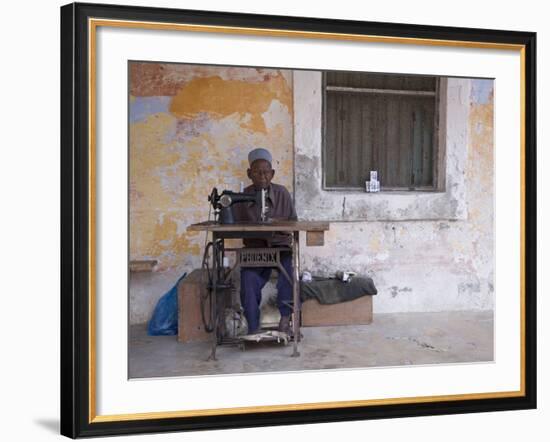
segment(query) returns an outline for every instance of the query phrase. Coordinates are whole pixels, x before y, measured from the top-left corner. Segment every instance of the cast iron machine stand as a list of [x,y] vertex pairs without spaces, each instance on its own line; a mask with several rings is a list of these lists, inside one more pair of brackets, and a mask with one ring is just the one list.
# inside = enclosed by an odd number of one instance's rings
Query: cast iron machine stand
[[[297,285],[299,271],[297,270],[298,262],[293,261],[299,257],[298,235],[293,235],[293,247],[249,248],[225,248],[225,238],[271,238],[274,231],[259,231],[244,230],[222,231],[212,230],[212,241],[207,244],[202,264],[205,290],[201,300],[201,309],[206,330],[213,334],[211,355],[209,359],[216,359],[216,349],[218,345],[244,345],[243,337],[226,337],[225,310],[231,297],[231,293],[235,288],[233,284],[233,275],[243,267],[274,267],[293,285],[293,300],[290,306],[293,310],[292,317],[293,334],[291,338],[294,343],[292,357],[299,356],[297,345],[300,335],[299,321],[300,313],[300,308],[298,296],[299,289]],[[281,252],[292,252],[294,275],[289,275],[281,264]],[[223,265],[226,252],[235,253],[235,265],[229,269]],[[274,336],[272,340],[282,340],[286,343],[290,338],[285,332]],[[252,228],[252,225],[241,226],[240,228]]]
[[[233,273],[243,267],[275,267],[292,283],[293,291],[291,323],[292,322],[293,357],[299,356],[298,347],[300,331],[299,264],[300,263],[299,236],[300,231],[307,231],[306,245],[324,245],[324,231],[329,230],[329,222],[303,221],[279,221],[267,219],[266,190],[261,190],[254,193],[237,193],[224,190],[220,195],[215,187],[208,198],[215,212],[215,221],[208,221],[188,226],[188,231],[204,231],[212,233],[212,240],[206,245],[202,265],[205,291],[201,298],[201,310],[206,330],[212,333],[212,348],[210,359],[216,359],[216,347],[221,344],[244,344],[241,338],[227,338],[225,331],[225,310],[228,298],[228,292],[234,290],[232,279]],[[262,238],[268,240],[274,236],[275,232],[286,232],[292,235],[292,247],[249,248],[235,249],[225,248],[225,239],[236,238]],[[260,208],[260,223],[234,223],[231,207],[234,203],[255,202]],[[292,251],[292,275],[287,274],[280,261],[280,253]],[[234,266],[231,270],[224,266],[226,252],[233,252],[237,255]],[[286,334],[285,344],[289,338]]]

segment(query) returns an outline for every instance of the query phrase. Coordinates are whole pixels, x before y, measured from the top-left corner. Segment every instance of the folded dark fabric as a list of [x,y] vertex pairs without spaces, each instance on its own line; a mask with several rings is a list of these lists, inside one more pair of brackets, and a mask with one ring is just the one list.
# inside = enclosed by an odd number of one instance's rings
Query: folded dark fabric
[[315,299],[321,304],[334,304],[353,300],[366,295],[377,295],[377,290],[371,278],[367,277],[353,277],[350,282],[342,282],[341,280],[333,278],[323,278],[314,276],[312,282],[300,282],[300,288],[301,300],[305,301],[309,299]]

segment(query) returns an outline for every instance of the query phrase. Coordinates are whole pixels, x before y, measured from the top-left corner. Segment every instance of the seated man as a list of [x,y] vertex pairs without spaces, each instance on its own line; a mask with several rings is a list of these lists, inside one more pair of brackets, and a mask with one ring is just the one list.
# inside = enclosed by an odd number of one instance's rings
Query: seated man
[[[243,193],[253,193],[262,189],[267,189],[266,204],[268,208],[268,217],[277,220],[297,220],[296,212],[290,195],[286,187],[271,182],[275,173],[272,167],[272,157],[269,151],[262,148],[251,150],[248,156],[249,168],[246,173],[253,183],[244,189]],[[249,335],[260,331],[260,311],[261,291],[271,275],[272,267],[263,268],[241,268],[241,301],[248,324]],[[292,310],[289,304],[293,298],[292,285],[283,274],[279,272],[277,287],[278,292],[277,301],[281,317],[279,325],[279,331],[290,333],[290,315]],[[247,238],[243,240],[245,247],[287,247],[291,245],[292,237],[290,233],[276,232],[270,240],[255,238]],[[233,206],[234,221],[260,222],[261,207],[254,203],[244,203]],[[288,252],[281,252],[281,264],[292,279],[293,274],[292,265],[292,254]]]

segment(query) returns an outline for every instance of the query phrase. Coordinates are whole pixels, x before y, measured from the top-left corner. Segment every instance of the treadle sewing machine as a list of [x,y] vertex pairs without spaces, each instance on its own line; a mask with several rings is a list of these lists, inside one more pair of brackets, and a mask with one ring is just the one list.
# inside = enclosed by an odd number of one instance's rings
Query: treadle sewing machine
[[[298,343],[300,336],[299,267],[299,231],[307,231],[306,246],[324,245],[324,232],[329,229],[329,222],[301,221],[279,221],[269,219],[265,201],[266,193],[264,189],[253,194],[232,192],[225,190],[220,195],[215,187],[208,198],[214,212],[214,221],[208,221],[188,226],[188,231],[204,231],[212,233],[211,241],[206,244],[202,264],[204,279],[204,294],[201,298],[201,310],[205,329],[212,334],[212,349],[210,358],[216,360],[216,349],[218,345],[237,345],[244,349],[245,342],[252,340],[274,340],[286,343],[293,340],[293,357],[299,356]],[[237,315],[232,294],[234,290],[233,275],[243,267],[273,267],[278,269],[289,281],[293,281],[292,322],[292,338],[285,333],[269,332],[257,339],[246,335],[237,335],[229,329],[234,326],[230,320],[226,322],[226,308]],[[263,248],[225,248],[225,239],[244,238],[258,238],[267,239],[272,238],[275,232],[288,232],[292,234],[292,243],[291,247]],[[231,208],[233,204],[251,202],[261,206],[261,221],[257,223],[235,223]],[[293,275],[289,275],[281,264],[280,255],[282,251],[291,251]],[[228,260],[226,256],[228,252],[235,253],[235,262],[232,268],[227,267]]]
[[226,190],[225,190],[220,194],[218,194],[217,188],[214,187],[208,199],[214,209],[214,214],[215,220],[221,224],[234,224],[234,219],[232,209],[233,204],[249,202],[253,202],[261,207],[260,216],[261,222],[267,222],[267,210],[266,199],[267,191],[264,189],[258,191],[252,194],[248,193],[238,193]]

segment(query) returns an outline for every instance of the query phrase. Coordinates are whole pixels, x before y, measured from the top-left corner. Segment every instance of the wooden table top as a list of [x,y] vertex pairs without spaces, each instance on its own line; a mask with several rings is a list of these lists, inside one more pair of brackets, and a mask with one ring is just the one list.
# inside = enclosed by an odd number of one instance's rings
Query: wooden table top
[[291,232],[298,231],[328,231],[331,223],[323,221],[272,221],[264,223],[247,223],[223,224],[216,223],[215,221],[208,221],[190,225],[187,228],[188,231],[205,231],[228,232],[235,231],[239,232],[248,231],[254,232],[265,231],[278,231],[276,232],[287,231]]

